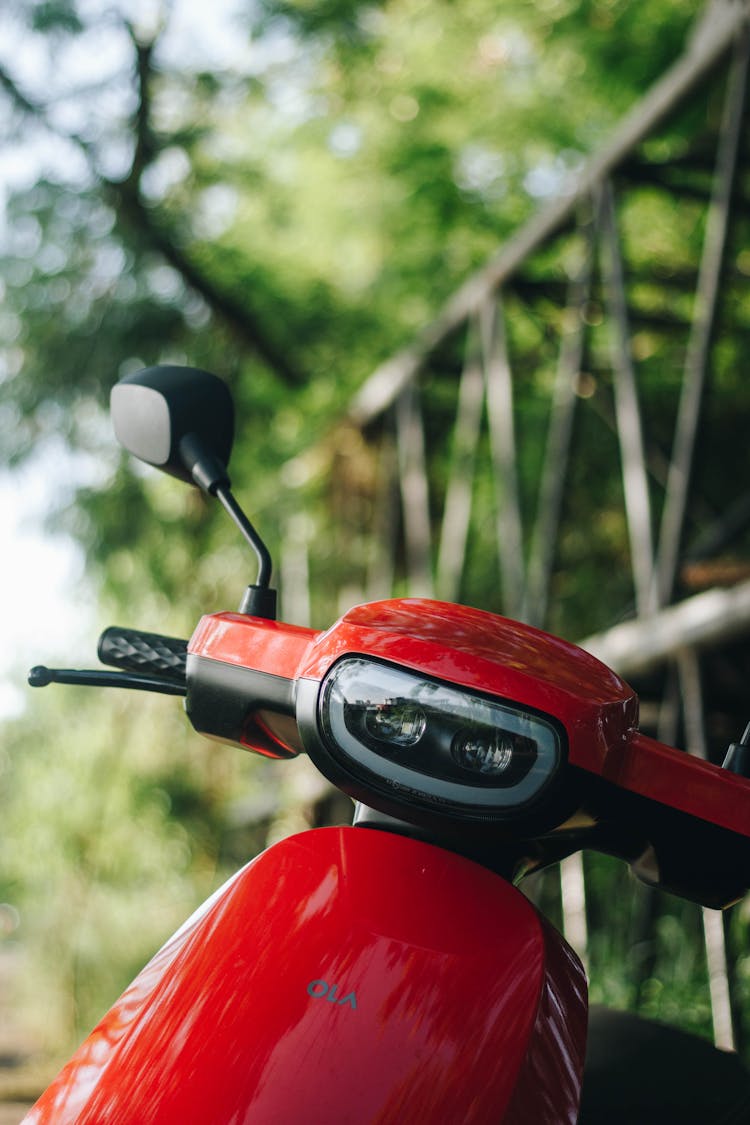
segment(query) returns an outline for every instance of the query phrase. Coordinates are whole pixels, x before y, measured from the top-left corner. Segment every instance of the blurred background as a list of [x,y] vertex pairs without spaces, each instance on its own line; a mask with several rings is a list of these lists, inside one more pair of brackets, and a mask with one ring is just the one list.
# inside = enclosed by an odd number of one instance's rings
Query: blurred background
[[[255,564],[229,522],[196,492],[138,466],[117,449],[106,412],[110,387],[119,377],[153,363],[193,364],[217,372],[232,385],[239,427],[231,468],[235,491],[273,551],[284,619],[323,629],[357,600],[425,593],[522,618],[584,644],[613,664],[643,695],[643,729],[718,762],[750,718],[750,494],[747,469],[750,240],[745,5],[722,0],[550,0],[521,4],[507,0],[213,0],[7,0],[0,13],[0,508],[3,524],[0,679],[0,1061],[25,1067],[0,1067],[0,1096],[23,1098],[92,1025],[156,948],[205,896],[267,843],[306,825],[343,821],[349,809],[303,762],[272,764],[194,736],[175,700],[56,687],[32,694],[23,681],[31,663],[91,666],[99,629],[113,623],[188,637],[201,613],[236,608]],[[593,998],[677,1023],[746,1052],[750,1049],[750,908],[741,903],[723,916],[643,888],[621,864],[592,854],[536,878],[531,893],[588,961]]]

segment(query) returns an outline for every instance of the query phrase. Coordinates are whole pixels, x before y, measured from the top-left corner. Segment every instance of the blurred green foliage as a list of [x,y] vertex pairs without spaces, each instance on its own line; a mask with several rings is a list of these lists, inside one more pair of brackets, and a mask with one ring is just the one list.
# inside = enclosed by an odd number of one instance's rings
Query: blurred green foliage
[[[232,33],[248,50],[223,66],[173,47],[168,13],[149,26],[129,23],[128,5],[93,6],[67,0],[7,4],[8,49],[0,55],[5,147],[29,152],[40,173],[10,196],[0,251],[0,459],[11,466],[59,438],[97,464],[91,483],[54,519],[87,549],[87,598],[98,598],[103,619],[186,636],[200,613],[236,606],[253,566],[226,520],[196,493],[140,470],[115,449],[106,418],[107,391],[120,375],[156,362],[188,363],[218,371],[233,386],[240,433],[231,468],[238,493],[275,553],[299,503],[281,470],[313,446],[342,470],[332,484],[312,471],[303,490],[313,537],[313,624],[330,624],[341,585],[358,584],[373,544],[358,528],[378,478],[375,450],[337,421],[367,374],[429,319],[447,296],[565,181],[682,49],[699,1],[554,0],[521,4],[505,0],[416,0],[247,3]],[[47,1047],[71,1044],[192,907],[270,836],[308,820],[317,792],[305,769],[275,768],[192,737],[174,701],[110,698],[52,689],[2,732],[0,897],[21,911],[17,939],[28,957],[24,1006]],[[706,190],[705,169],[680,166],[687,132],[717,109],[700,103],[662,135],[656,152],[665,183],[639,185],[620,216],[639,328],[650,444],[668,449],[691,299],[685,282],[701,233],[700,207],[670,201],[670,168],[697,191]],[[555,590],[553,627],[577,638],[628,609],[620,482],[608,471],[613,445],[606,337],[594,332],[587,361],[593,409],[579,415],[577,440],[586,453],[574,468]],[[635,898],[618,890],[628,874],[598,856],[589,862],[594,997],[672,1017],[708,1032],[704,967],[693,907],[666,908],[657,923],[665,951],[637,997],[631,991]],[[559,313],[543,287],[566,285],[569,245],[536,258],[510,304],[513,345],[525,358],[520,374],[521,490],[531,497],[538,477],[555,353],[549,327]],[[463,599],[499,611],[489,477],[479,473]],[[715,419],[714,448],[728,425],[737,439],[705,487],[714,508],[744,463],[740,409],[728,418],[723,399]],[[736,356],[748,315],[746,295],[736,297],[718,376],[748,405]],[[436,507],[447,479],[456,386],[448,379],[434,433]],[[738,295],[750,271],[746,250],[738,243],[730,253]],[[74,65],[108,45],[110,68]],[[38,59],[36,67],[21,68],[9,47],[16,42]],[[746,1005],[750,991],[750,959],[736,969]],[[440,360],[451,377],[462,358],[450,345]],[[674,284],[667,308],[662,307],[665,277]]]

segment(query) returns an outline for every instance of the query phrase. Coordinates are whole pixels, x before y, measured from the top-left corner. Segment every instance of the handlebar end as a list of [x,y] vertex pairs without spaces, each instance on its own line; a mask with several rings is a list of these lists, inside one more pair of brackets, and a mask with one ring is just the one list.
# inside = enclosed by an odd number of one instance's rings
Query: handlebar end
[[28,684],[33,687],[43,687],[53,682],[54,678],[52,671],[47,667],[39,665],[34,667],[29,671],[27,679]]

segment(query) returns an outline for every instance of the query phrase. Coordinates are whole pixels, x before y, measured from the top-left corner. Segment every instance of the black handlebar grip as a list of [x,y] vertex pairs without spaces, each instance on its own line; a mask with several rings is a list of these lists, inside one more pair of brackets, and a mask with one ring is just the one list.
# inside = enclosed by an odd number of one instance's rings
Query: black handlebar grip
[[101,634],[98,645],[98,655],[102,663],[131,672],[151,674],[172,682],[184,685],[186,676],[187,640],[113,626],[108,628]]

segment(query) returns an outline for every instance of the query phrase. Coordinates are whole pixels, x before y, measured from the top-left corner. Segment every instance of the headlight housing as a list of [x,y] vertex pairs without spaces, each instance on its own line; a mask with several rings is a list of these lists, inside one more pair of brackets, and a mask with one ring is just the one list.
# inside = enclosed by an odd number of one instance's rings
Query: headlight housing
[[[491,821],[508,819],[535,804],[549,787],[564,757],[564,734],[555,720],[523,705],[498,700],[379,661],[353,655],[342,658],[324,678],[318,698],[318,726],[322,747],[353,782],[348,791],[365,803],[381,795],[407,809],[427,808],[457,820]],[[309,745],[310,754],[325,773],[325,764]],[[340,772],[333,780],[341,784]]]

